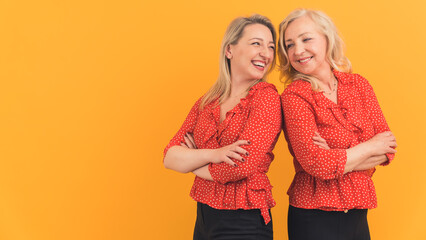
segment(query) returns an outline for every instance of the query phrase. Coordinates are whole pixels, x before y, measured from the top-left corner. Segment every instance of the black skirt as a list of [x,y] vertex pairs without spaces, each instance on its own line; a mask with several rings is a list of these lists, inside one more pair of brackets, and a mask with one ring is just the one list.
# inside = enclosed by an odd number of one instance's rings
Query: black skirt
[[346,213],[342,211],[325,211],[314,209],[305,209],[289,206],[288,217],[288,232],[289,240],[370,240],[370,236],[367,218],[368,209],[354,209],[350,210]]
[[195,240],[273,240],[273,233],[272,220],[266,225],[259,209],[245,210],[241,209],[235,210],[223,210],[215,209],[203,203],[197,203],[197,216],[193,238]]

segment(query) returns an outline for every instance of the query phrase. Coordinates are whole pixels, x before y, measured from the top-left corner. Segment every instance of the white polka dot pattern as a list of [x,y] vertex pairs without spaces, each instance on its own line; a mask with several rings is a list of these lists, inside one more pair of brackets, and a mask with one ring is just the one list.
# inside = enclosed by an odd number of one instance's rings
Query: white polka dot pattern
[[200,100],[195,104],[181,128],[165,149],[164,154],[172,146],[179,145],[185,133],[189,132],[193,133],[196,145],[200,148],[215,149],[231,144],[238,140],[249,140],[251,144],[242,147],[249,152],[249,156],[244,156],[246,162],[237,162],[239,167],[234,167],[225,163],[209,165],[209,171],[215,181],[209,181],[196,177],[190,194],[193,199],[217,209],[260,209],[266,224],[271,220],[267,210],[275,205],[271,191],[272,187],[266,174],[274,157],[272,152],[282,127],[281,101],[274,85],[262,81],[251,88],[247,96],[241,100],[239,104],[227,113],[224,121],[220,124],[220,108],[216,101],[206,106],[202,111],[198,111]]
[[[372,138],[375,134],[389,130],[373,90],[369,83],[360,75],[333,71],[338,81],[338,105],[324,96],[322,92],[312,92],[310,83],[302,80],[295,81],[286,88],[281,96],[285,122],[284,131],[294,163],[296,174],[288,192],[291,206],[309,209],[319,209],[333,211],[339,211],[356,208],[360,209],[373,208],[377,207],[377,200],[374,185],[371,179],[375,169],[354,172],[343,174],[346,161],[346,149]],[[312,137],[315,131],[319,132],[331,149],[327,150],[320,148],[313,143]],[[385,165],[393,159],[394,154],[387,154],[389,160]]]

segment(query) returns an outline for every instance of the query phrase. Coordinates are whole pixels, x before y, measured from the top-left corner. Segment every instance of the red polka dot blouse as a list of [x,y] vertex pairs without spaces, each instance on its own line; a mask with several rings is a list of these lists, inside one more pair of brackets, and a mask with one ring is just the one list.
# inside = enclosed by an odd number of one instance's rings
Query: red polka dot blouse
[[205,106],[203,110],[199,110],[200,99],[193,106],[183,125],[164,150],[164,155],[170,147],[178,145],[184,141],[184,134],[188,132],[193,133],[194,139],[198,148],[209,149],[216,149],[233,143],[239,140],[249,140],[251,144],[242,147],[249,152],[249,156],[244,156],[246,162],[238,162],[238,168],[225,163],[216,164],[210,163],[209,170],[214,181],[209,181],[196,176],[190,195],[196,201],[207,204],[212,207],[218,209],[260,209],[266,224],[271,220],[268,210],[275,205],[271,191],[272,187],[266,174],[274,157],[272,152],[281,130],[281,104],[280,97],[274,85],[264,82],[259,82],[250,89],[248,95],[239,102],[235,107],[226,114],[226,118],[220,124],[220,108],[217,100]]
[[[357,74],[352,74],[333,71],[338,81],[338,104],[331,101],[320,92],[313,91],[309,82],[301,80],[295,81],[288,86],[281,95],[285,122],[284,131],[290,151],[294,158],[293,162],[296,173],[288,192],[290,205],[301,208],[310,209],[318,209],[332,211],[341,211],[351,209],[369,209],[377,207],[377,200],[374,185],[371,178],[375,170],[357,171],[343,174],[347,158],[345,150],[370,139],[376,134],[389,130],[389,129],[372,88],[365,78]],[[326,141],[330,149],[326,150],[314,145],[312,138],[316,130]],[[394,158],[394,154],[387,154],[389,161],[382,165],[387,165]]]

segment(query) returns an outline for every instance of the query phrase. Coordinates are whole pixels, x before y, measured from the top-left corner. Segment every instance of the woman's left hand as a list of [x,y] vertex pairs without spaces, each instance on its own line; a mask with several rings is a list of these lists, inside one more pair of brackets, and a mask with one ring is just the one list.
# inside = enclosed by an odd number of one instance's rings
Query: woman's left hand
[[193,137],[192,133],[186,133],[184,136],[185,143],[181,142],[180,145],[184,147],[186,147],[190,149],[197,149],[197,147],[195,143],[194,137]]
[[321,148],[329,150],[330,148],[327,143],[325,139],[322,138],[318,132],[315,132],[313,138],[312,136],[313,142],[314,144]]

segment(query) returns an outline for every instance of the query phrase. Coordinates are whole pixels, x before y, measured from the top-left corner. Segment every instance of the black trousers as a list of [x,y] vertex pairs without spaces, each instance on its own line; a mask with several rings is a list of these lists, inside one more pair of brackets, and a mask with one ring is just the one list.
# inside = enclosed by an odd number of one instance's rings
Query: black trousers
[[193,238],[195,240],[273,240],[273,232],[272,221],[266,225],[259,209],[245,210],[241,209],[235,210],[219,210],[202,203],[197,203],[197,216]]
[[367,218],[367,209],[356,209],[350,210],[346,213],[341,211],[325,211],[314,209],[303,209],[289,206],[288,217],[288,230],[289,240],[370,240],[370,236]]

